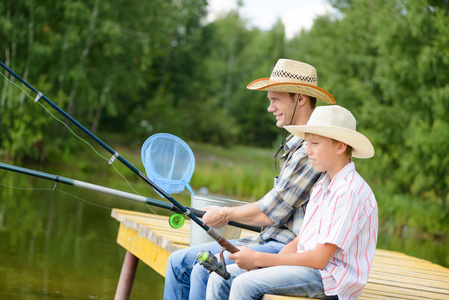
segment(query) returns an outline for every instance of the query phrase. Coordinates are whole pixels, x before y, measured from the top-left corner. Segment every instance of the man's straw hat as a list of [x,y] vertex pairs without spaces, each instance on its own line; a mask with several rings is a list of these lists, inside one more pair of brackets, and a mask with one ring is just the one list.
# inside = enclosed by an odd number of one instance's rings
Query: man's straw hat
[[325,90],[317,86],[317,81],[318,81],[316,69],[311,65],[298,61],[287,59],[279,59],[272,72],[270,78],[261,78],[250,83],[247,87],[248,89],[253,90],[273,91],[295,93],[303,94],[314,97],[323,102],[329,104],[335,104],[335,100],[331,94]]
[[306,133],[314,134],[327,137],[345,143],[353,148],[353,156],[357,158],[369,158],[374,156],[374,148],[370,141],[362,134],[356,131],[356,120],[350,111],[338,105],[331,105],[327,106],[320,106],[315,108],[306,125],[290,126],[284,126],[284,128],[293,134],[302,138],[304,138]]

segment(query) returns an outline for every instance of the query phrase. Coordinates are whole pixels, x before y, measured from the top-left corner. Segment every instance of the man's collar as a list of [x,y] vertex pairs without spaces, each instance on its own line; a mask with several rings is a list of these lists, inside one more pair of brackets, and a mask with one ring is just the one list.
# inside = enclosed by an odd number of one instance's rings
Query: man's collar
[[304,141],[303,139],[297,136],[291,135],[289,135],[286,142],[284,148],[286,153],[287,152],[291,151],[294,149],[298,148]]

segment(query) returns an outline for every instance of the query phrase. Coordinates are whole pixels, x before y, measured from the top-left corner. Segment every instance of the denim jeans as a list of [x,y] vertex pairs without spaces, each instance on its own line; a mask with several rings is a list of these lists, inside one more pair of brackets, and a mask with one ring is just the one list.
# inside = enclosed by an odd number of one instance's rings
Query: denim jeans
[[231,279],[225,281],[222,277],[211,274],[207,287],[207,299],[215,300],[226,299],[238,300],[239,299],[261,299],[264,294],[270,294],[292,296],[298,296],[319,298],[326,299],[338,299],[338,296],[325,296],[320,272],[316,269],[298,266],[278,266],[254,270],[248,272],[239,268],[234,264],[228,268],[228,272],[231,273]]
[[[198,245],[177,251],[171,254],[168,260],[165,278],[164,299],[169,300],[193,299],[198,300],[206,298],[206,289],[210,274],[205,268],[196,261],[195,256],[199,250],[208,250],[215,255],[221,251],[221,246],[216,242],[212,242]],[[276,241],[269,241],[262,244],[248,247],[257,251],[272,253],[277,253],[286,245]],[[234,264],[233,261],[227,258],[228,251],[225,251],[224,256],[227,267],[229,269],[228,265]],[[234,246],[238,240],[229,240]]]

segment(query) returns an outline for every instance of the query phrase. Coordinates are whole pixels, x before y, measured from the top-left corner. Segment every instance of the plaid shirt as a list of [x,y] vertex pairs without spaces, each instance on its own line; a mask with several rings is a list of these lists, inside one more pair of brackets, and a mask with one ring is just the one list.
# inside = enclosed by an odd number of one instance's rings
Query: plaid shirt
[[284,148],[285,153],[280,160],[282,165],[279,176],[275,180],[274,188],[269,192],[257,203],[260,210],[264,213],[272,220],[274,224],[266,227],[259,235],[239,240],[238,245],[249,245],[262,244],[270,240],[274,240],[286,244],[295,238],[301,228],[305,213],[305,209],[310,197],[312,188],[322,174],[315,171],[308,157],[305,153],[306,144],[304,140],[296,136],[290,135]]

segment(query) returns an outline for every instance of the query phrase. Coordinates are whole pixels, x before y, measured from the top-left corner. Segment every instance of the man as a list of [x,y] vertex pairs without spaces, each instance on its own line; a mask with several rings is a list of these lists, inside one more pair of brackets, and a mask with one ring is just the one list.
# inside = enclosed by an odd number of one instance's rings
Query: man
[[[314,170],[305,152],[305,143],[303,139],[290,135],[283,147],[285,151],[280,160],[282,164],[280,174],[276,179],[274,188],[270,191],[259,201],[242,206],[229,208],[211,206],[203,208],[206,212],[202,219],[204,223],[213,228],[219,228],[225,225],[231,220],[252,225],[266,226],[265,230],[256,237],[229,241],[235,245],[244,245],[256,251],[270,253],[277,253],[299,233],[311,189],[321,175]],[[331,94],[317,86],[317,75],[314,67],[305,63],[287,59],[279,59],[270,77],[256,80],[248,85],[247,89],[267,91],[267,95],[270,102],[268,109],[276,118],[276,126],[280,128],[289,125],[305,125],[316,106],[316,99],[331,105],[336,102]],[[203,266],[195,263],[195,255],[200,250],[208,250],[214,253],[219,253],[221,249],[219,243],[213,242],[192,247],[175,252],[169,257],[166,270],[164,299],[170,300],[177,299],[204,299],[206,295],[206,289],[209,273]],[[232,264],[232,260],[226,259],[226,264]]]
[[352,157],[361,158],[371,158],[375,151],[369,139],[356,130],[356,120],[350,111],[338,105],[317,107],[306,125],[285,127],[291,133],[306,140],[307,144],[306,151],[315,169],[325,175],[313,188],[303,225],[298,236],[277,254],[259,253],[245,247],[239,247],[241,250],[228,256],[236,262],[227,270],[235,276],[234,280],[225,280],[216,274],[211,274],[207,287],[207,299],[261,299],[264,294],[309,297],[324,299],[357,299],[362,293],[367,281],[376,246],[378,227],[378,212],[376,199],[369,185],[357,172]]

